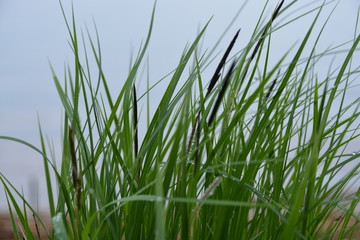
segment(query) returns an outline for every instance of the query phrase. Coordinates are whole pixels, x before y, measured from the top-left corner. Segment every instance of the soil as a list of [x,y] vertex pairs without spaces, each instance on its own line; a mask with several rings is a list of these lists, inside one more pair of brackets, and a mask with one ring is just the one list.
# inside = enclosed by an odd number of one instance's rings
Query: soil
[[[6,213],[0,213],[0,240],[10,240],[14,239],[13,228],[12,230],[11,220],[10,216]],[[37,238],[35,239],[49,239],[48,236],[43,227],[39,226],[37,232],[36,224],[40,224],[35,221],[33,217],[30,218],[29,224],[32,231]],[[341,216],[335,215],[330,217],[326,223],[325,228],[321,231],[326,235],[326,228],[332,225],[339,224],[339,229],[344,220]],[[351,238],[348,234],[345,238],[357,240],[356,239],[360,240],[360,224],[355,229],[353,234]],[[48,214],[40,214],[43,221],[47,229],[51,229],[51,223]],[[356,218],[351,218],[348,225],[350,229],[356,222]],[[339,234],[334,234],[336,235],[328,236],[328,239],[338,239]],[[21,237],[21,228],[19,231]]]
[[[8,213],[7,212],[4,212],[0,213],[0,240],[10,240],[14,239],[14,236],[12,226],[11,219]],[[29,218],[32,217],[29,220],[29,226],[34,234],[34,236],[37,236],[36,240],[37,239],[49,239],[47,234],[43,227],[39,226],[38,227],[38,232],[37,229],[36,225],[39,225],[30,214]],[[51,229],[51,225],[50,220],[48,214],[40,214],[42,220],[47,228],[47,229]],[[19,232],[20,236],[22,236],[20,226],[19,224]]]

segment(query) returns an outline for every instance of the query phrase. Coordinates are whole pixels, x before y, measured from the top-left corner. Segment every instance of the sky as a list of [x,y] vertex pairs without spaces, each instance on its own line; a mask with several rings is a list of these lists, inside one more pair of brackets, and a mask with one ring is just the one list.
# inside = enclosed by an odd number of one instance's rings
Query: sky
[[[72,55],[68,42],[69,38],[59,2],[55,0],[0,0],[0,135],[19,138],[39,146],[38,120],[41,122],[42,130],[58,152],[60,148],[61,121],[63,114],[50,69],[50,63],[58,75],[62,76],[65,62],[71,63]],[[212,47],[222,35],[224,37],[216,51],[222,53],[237,29],[241,28],[237,49],[240,50],[247,42],[266,1],[212,0],[183,1],[158,0],[156,6],[154,28],[147,56],[149,60],[151,81],[155,82],[170,72],[179,60],[184,47],[194,39],[199,30],[211,19],[202,44],[204,49]],[[66,17],[71,18],[72,4],[78,28],[85,34],[87,28],[91,36],[95,36],[94,21],[98,30],[102,49],[104,70],[112,90],[116,94],[127,75],[132,52],[136,52],[146,37],[152,10],[154,6],[154,1],[90,0],[69,1],[63,0],[62,3]],[[23,187],[24,193],[33,203],[38,202],[40,208],[46,205],[42,161],[41,156],[28,148],[17,143],[0,140],[0,171],[18,188]],[[325,30],[320,48],[324,49],[353,39],[357,12],[360,5],[357,0],[344,0],[339,2]],[[278,58],[300,40],[309,27],[315,14],[311,14],[278,31],[273,37],[274,59]],[[303,0],[293,6],[286,19],[294,18],[323,2]],[[270,0],[264,14],[268,17],[278,1]],[[337,1],[326,7],[319,23],[323,22]],[[246,5],[232,25],[227,33],[223,34],[226,28],[245,3]],[[4,209],[6,205],[4,194],[0,186],[0,209]],[[153,96],[155,105],[157,96],[161,95],[161,87],[155,89]],[[205,76],[210,76],[212,72],[204,72]]]

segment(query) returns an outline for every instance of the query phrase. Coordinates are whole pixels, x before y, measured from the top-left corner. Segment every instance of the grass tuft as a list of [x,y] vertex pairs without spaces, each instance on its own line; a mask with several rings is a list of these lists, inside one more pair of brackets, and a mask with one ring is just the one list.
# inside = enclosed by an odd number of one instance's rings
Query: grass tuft
[[[360,38],[356,30],[352,42],[324,50],[318,46],[323,32],[329,22],[330,14],[324,23],[320,23],[319,17],[332,2],[327,1],[298,16],[289,15],[280,21],[280,17],[295,7],[297,1],[286,2],[281,0],[269,17],[265,17],[266,3],[250,39],[240,48],[236,43],[240,30],[236,32],[215,69],[209,69],[217,58],[213,54],[217,48],[202,53],[199,46],[208,26],[209,21],[184,51],[173,71],[152,85],[148,79],[146,91],[135,87],[141,79],[140,69],[150,65],[143,59],[147,52],[154,26],[155,10],[154,6],[145,42],[140,48],[117,95],[112,96],[109,83],[104,72],[99,36],[96,29],[94,38],[89,30],[80,36],[73,8],[68,19],[65,9],[61,6],[70,38],[70,43],[74,56],[73,66],[66,66],[63,77],[59,77],[51,65],[53,80],[64,109],[62,149],[62,156],[53,156],[51,146],[46,146],[41,128],[39,123],[40,148],[22,140],[0,135],[1,140],[13,141],[26,146],[39,153],[44,165],[52,227],[48,227],[19,191],[0,172],[0,179],[6,194],[15,239],[36,239],[44,229],[49,239],[280,239],[354,239],[360,235],[358,206],[360,191],[356,188],[351,194],[349,187],[355,186],[360,168],[359,149],[353,149],[359,139],[360,98],[348,102],[348,93],[359,77],[359,66],[354,66]],[[282,28],[290,27],[293,22],[312,13],[314,17],[302,40],[281,57],[275,58],[272,49],[273,36]],[[157,106],[150,106],[150,96],[158,82],[169,81]],[[327,75],[323,76],[320,60],[325,60],[329,56],[336,56],[340,63],[331,62]],[[31,229],[27,212],[33,212],[37,229]],[[146,107],[146,120],[139,113],[144,100]],[[206,80],[208,72],[214,73],[210,79]],[[236,55],[229,54],[237,48]],[[150,108],[154,108],[154,114],[150,114]],[[232,60],[230,67],[224,66]]]

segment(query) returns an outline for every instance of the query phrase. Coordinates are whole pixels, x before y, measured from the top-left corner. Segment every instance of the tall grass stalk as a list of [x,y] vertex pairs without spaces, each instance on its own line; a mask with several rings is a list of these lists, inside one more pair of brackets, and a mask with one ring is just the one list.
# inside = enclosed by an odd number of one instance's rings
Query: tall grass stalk
[[[216,69],[211,69],[214,50],[202,53],[199,45],[209,23],[205,25],[190,45],[185,49],[174,71],[161,81],[169,80],[153,116],[147,108],[147,119],[137,112],[143,100],[150,108],[149,95],[155,86],[148,85],[147,90],[141,94],[135,86],[141,70],[146,64],[145,57],[152,33],[155,11],[154,7],[146,40],[140,49],[117,96],[112,96],[103,68],[99,36],[79,35],[73,10],[70,20],[62,7],[74,57],[74,66],[65,68],[64,80],[60,80],[52,66],[54,82],[64,109],[61,165],[56,167],[45,143],[42,131],[39,126],[41,147],[37,147],[22,140],[4,136],[0,138],[24,144],[39,153],[44,162],[52,227],[48,228],[20,192],[0,173],[0,179],[4,187],[12,220],[15,239],[36,239],[38,234],[30,229],[28,211],[34,212],[39,228],[45,228],[50,239],[311,239],[352,238],[360,220],[355,209],[359,201],[359,190],[347,195],[346,189],[357,177],[360,165],[358,152],[351,153],[348,146],[359,138],[359,98],[347,104],[345,96],[353,81],[358,78],[358,67],[354,68],[352,62],[360,40],[360,35],[355,35],[340,66],[334,66],[324,78],[317,74],[320,59],[331,54],[337,55],[337,47],[320,53],[318,45],[327,22],[318,23],[324,7],[329,7],[327,1],[303,15],[317,13],[300,43],[275,62],[272,58],[272,37],[279,28],[291,27],[291,23],[299,17],[284,21],[277,20],[295,6],[295,2],[280,1],[270,18],[262,13],[250,40],[242,38],[239,30],[234,36]],[[208,82],[203,73],[215,71]],[[335,214],[339,214],[341,220],[328,221]],[[23,206],[15,200],[16,194],[22,198]],[[95,66],[89,64],[91,57],[97,62]],[[241,50],[239,42],[248,42]],[[340,176],[340,170],[350,169]],[[316,33],[315,26],[320,26],[321,30]]]

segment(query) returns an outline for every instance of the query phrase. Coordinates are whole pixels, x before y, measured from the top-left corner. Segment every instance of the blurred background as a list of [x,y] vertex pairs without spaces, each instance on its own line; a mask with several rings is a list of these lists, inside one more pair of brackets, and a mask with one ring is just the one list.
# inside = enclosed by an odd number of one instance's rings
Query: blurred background
[[[69,37],[59,2],[55,0],[0,0],[0,135],[20,138],[40,148],[38,123],[40,123],[48,142],[54,146],[55,151],[53,155],[59,161],[61,148],[61,132],[63,112],[52,78],[50,63],[59,76],[63,76],[64,67],[66,63],[72,64],[72,53],[68,43]],[[238,28],[242,29],[234,51],[239,51],[248,41],[266,2],[265,0],[251,1],[234,0],[218,1],[214,0],[180,1],[172,1],[158,0],[156,8],[154,28],[147,55],[150,66],[150,82],[154,83],[166,75],[176,66],[187,43],[191,43],[201,28],[211,19],[202,44],[203,50],[209,49],[223,36],[215,53],[223,53]],[[119,91],[127,75],[132,54],[136,54],[142,42],[146,37],[154,1],[84,0],[76,1],[62,0],[65,15],[70,19],[73,6],[78,28],[86,35],[86,29],[95,38],[95,22],[100,38],[105,76],[114,94]],[[41,156],[33,150],[23,145],[13,142],[0,140],[0,172],[22,191],[32,204],[40,209],[46,209],[47,199]],[[354,38],[356,19],[360,3],[356,0],[331,1],[323,12],[316,28],[318,31],[336,4],[338,4],[332,15],[324,32],[319,50],[342,44]],[[276,61],[304,36],[316,14],[310,13],[278,31],[272,36],[273,56]],[[298,17],[319,5],[324,1],[300,0],[279,21],[289,20]],[[265,12],[268,20],[277,3],[277,0],[269,0]],[[0,183],[0,210],[6,210],[7,206],[3,187]],[[162,91],[161,85],[151,93],[152,104],[156,104]],[[203,77],[210,77],[214,68],[209,67]],[[326,73],[329,67],[326,63],[318,70]],[[224,31],[238,13],[240,13],[231,26],[228,32]],[[357,88],[348,93],[354,97],[358,97]],[[138,86],[146,84],[146,80],[138,78]],[[359,146],[350,146],[355,151],[359,150]],[[340,62],[343,55],[339,55],[336,59]],[[349,48],[349,44],[342,48]]]

